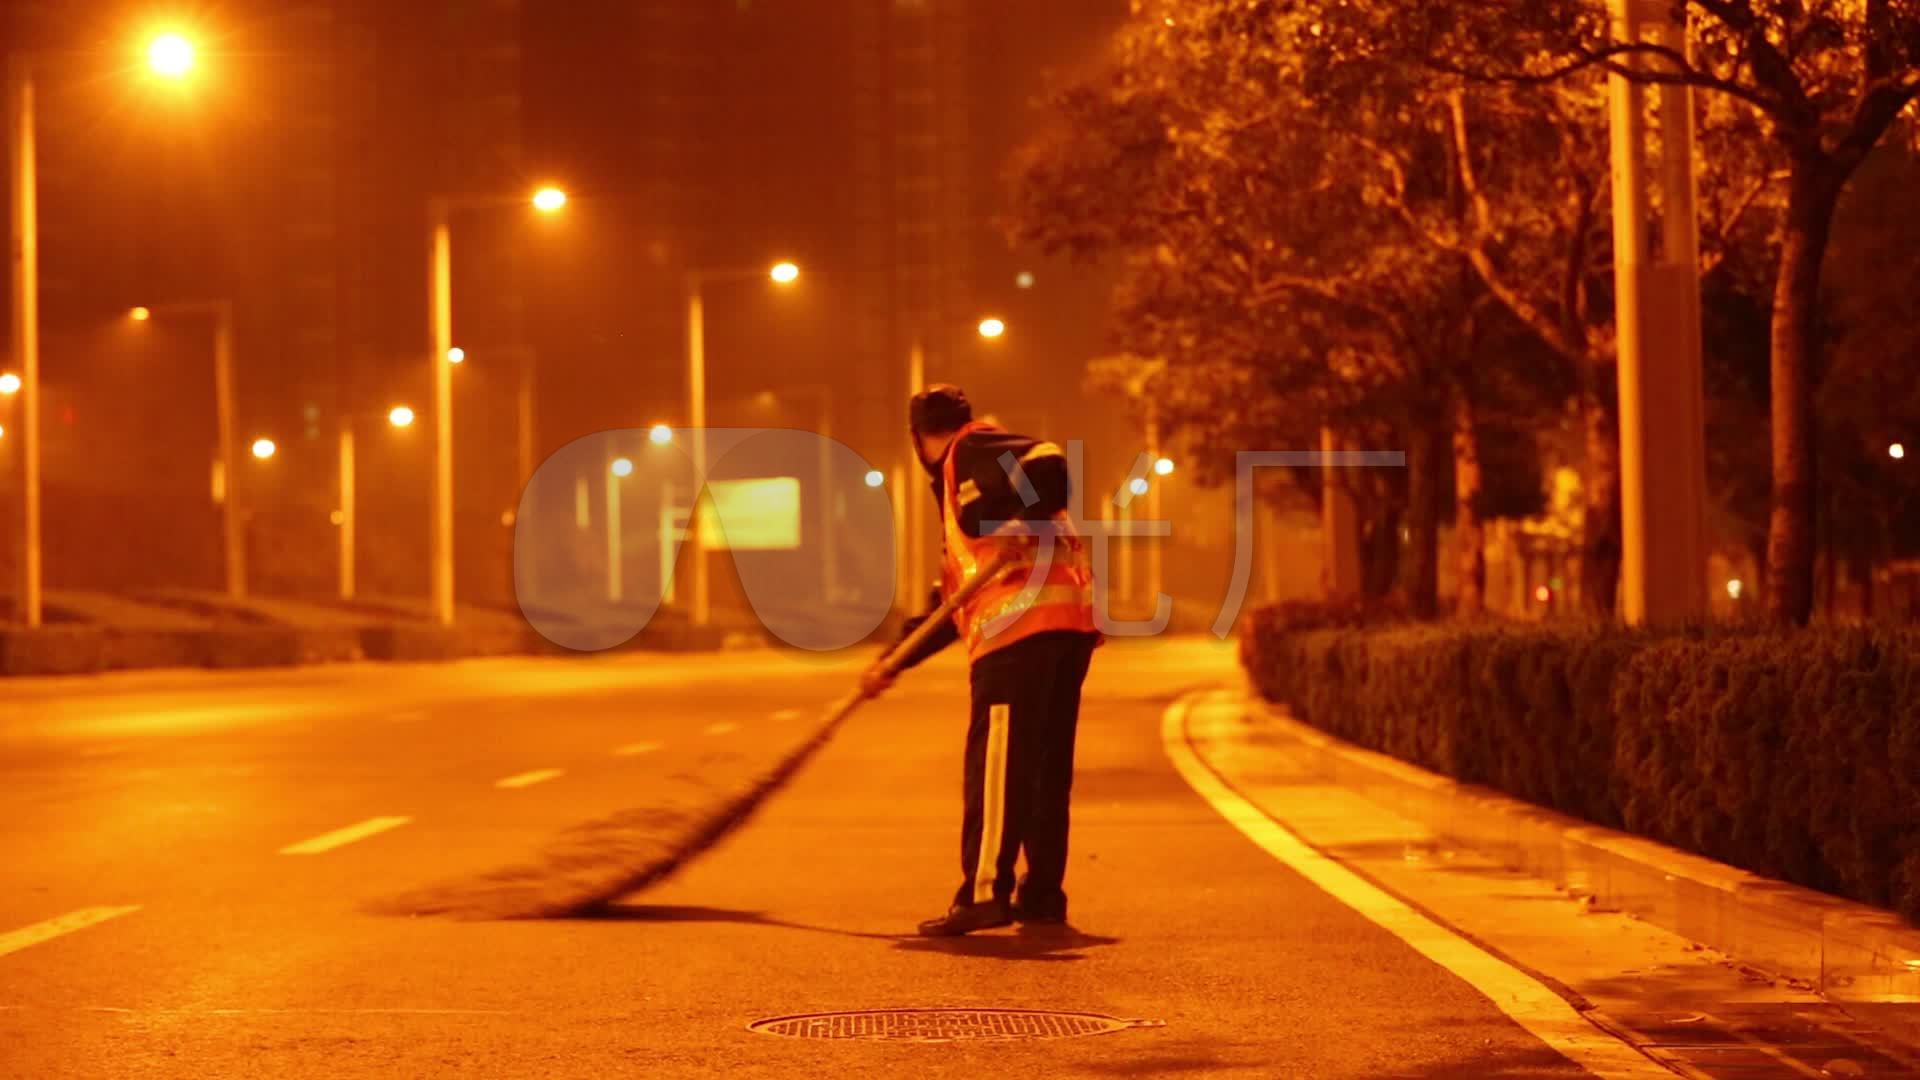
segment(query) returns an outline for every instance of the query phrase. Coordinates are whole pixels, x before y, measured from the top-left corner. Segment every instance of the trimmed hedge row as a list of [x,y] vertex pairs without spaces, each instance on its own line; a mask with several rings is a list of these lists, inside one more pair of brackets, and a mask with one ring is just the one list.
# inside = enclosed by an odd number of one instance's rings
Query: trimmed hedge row
[[1331,734],[1466,782],[1480,784],[1606,826],[1623,829],[1753,871],[1895,910],[1920,925],[1920,633],[1882,628],[1834,628],[1787,633],[1723,628],[1651,632],[1604,626],[1368,626],[1364,619],[1344,625],[1272,610],[1253,613],[1240,641],[1241,659],[1258,691]]

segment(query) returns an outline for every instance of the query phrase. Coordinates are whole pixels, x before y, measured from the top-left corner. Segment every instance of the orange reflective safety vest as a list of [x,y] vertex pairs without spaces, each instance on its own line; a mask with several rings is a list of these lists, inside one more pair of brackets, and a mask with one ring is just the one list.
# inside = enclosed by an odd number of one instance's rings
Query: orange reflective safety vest
[[[1093,608],[1093,579],[1087,550],[1066,510],[1054,515],[1049,527],[1035,529],[1038,534],[970,537],[961,529],[961,510],[981,495],[974,480],[956,483],[955,450],[970,433],[1001,430],[981,421],[964,426],[949,445],[943,464],[942,507],[943,543],[942,584],[947,596],[974,578],[997,553],[1012,551],[1013,559],[996,581],[985,586],[953,615],[971,661],[1039,633],[1054,631],[1096,632]],[[1029,453],[1060,453],[1058,448],[1044,442]]]

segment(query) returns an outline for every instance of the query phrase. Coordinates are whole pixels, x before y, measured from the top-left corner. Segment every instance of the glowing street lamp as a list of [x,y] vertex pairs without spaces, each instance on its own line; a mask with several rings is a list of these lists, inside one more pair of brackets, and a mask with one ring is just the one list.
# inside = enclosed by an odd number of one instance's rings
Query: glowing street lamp
[[[453,345],[452,258],[451,217],[456,210],[490,209],[505,206],[532,207],[539,212],[552,213],[566,206],[567,198],[562,188],[548,186],[528,196],[465,198],[433,195],[427,200],[428,252],[428,347],[425,354],[430,367],[433,452],[429,546],[429,595],[436,622],[449,627],[455,619],[454,540],[453,394],[452,368],[465,360],[465,352]],[[524,434],[531,408],[522,404],[523,462],[530,456]],[[523,403],[528,400],[523,382]]]
[[1170,458],[1162,457],[1155,461],[1153,470],[1156,474],[1164,477],[1172,474],[1175,470],[1175,464]]
[[983,338],[992,340],[1001,338],[1006,332],[1006,325],[1004,321],[996,317],[989,317],[982,320],[978,325],[978,333]]
[[1128,487],[1130,492],[1135,496],[1141,496],[1147,494],[1150,486],[1147,480],[1143,477],[1136,477],[1130,481]]
[[130,319],[137,322],[143,322],[148,321],[152,318],[152,313],[150,309],[144,306],[137,306],[130,309],[128,313]]
[[1903,460],[1906,455],[1906,447],[1901,443],[1896,442],[1889,445],[1888,450],[1888,456],[1894,460]]
[[270,438],[259,438],[252,443],[251,452],[256,459],[264,461],[273,458],[277,451],[277,444]]
[[[703,482],[706,472],[706,368],[704,338],[704,309],[703,286],[706,281],[749,279],[759,276],[759,270],[696,270],[687,274],[687,347],[689,414],[692,465],[696,484]],[[700,516],[696,508],[690,517],[688,539],[692,545],[693,593],[690,616],[694,625],[704,627],[710,619],[710,588],[704,545],[700,537]],[[800,276],[799,266],[784,260],[765,272],[772,282],[783,287],[791,286]]]
[[0,373],[0,395],[14,395],[20,390],[22,383],[18,374],[11,372]]
[[[5,57],[5,92],[3,106],[8,133],[9,185],[12,209],[10,296],[13,354],[20,368],[22,437],[19,577],[13,608],[17,619],[29,629],[41,626],[43,581],[40,403],[39,262],[35,61],[32,52],[9,52]],[[193,66],[193,45],[179,34],[167,34],[148,43],[148,63],[158,75],[182,79]]]
[[614,476],[622,478],[630,476],[634,470],[634,464],[630,459],[624,457],[613,460],[609,469]]
[[167,33],[157,37],[150,43],[147,54],[149,66],[155,73],[167,78],[178,79],[185,77],[193,68],[195,61],[195,47],[187,38],[175,33]]
[[396,405],[389,411],[388,418],[390,425],[397,428],[405,428],[411,426],[416,418],[414,410],[406,405]]
[[866,485],[870,488],[879,488],[883,486],[885,482],[885,475],[879,470],[875,469],[867,472],[864,479]]
[[673,442],[673,431],[669,426],[663,423],[652,425],[648,436],[651,443],[656,446],[665,446]]

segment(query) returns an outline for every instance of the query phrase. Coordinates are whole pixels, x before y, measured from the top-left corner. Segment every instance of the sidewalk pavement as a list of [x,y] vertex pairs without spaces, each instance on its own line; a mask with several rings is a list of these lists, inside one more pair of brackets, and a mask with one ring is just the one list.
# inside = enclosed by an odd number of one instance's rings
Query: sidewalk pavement
[[[1900,984],[1907,957],[1883,957],[1883,976],[1868,995],[1865,980],[1847,985],[1845,1002],[1822,996],[1815,984],[1674,932],[1704,925],[1733,931],[1739,941],[1777,943],[1787,931],[1770,919],[1765,933],[1744,924],[1738,904],[1722,903],[1709,920],[1688,905],[1714,903],[1704,892],[1721,882],[1752,889],[1752,875],[1557,816],[1342,743],[1240,693],[1222,691],[1194,698],[1184,726],[1190,745],[1223,781],[1309,844],[1554,985],[1598,1023],[1685,1075],[1751,1075],[1744,1069],[1784,1075],[1920,1076],[1920,996]],[[1622,864],[1614,877],[1664,876],[1670,901],[1627,912],[1605,900],[1626,891],[1621,880],[1597,889],[1591,877],[1576,880],[1572,891],[1535,874],[1529,864],[1578,869],[1575,845],[1600,849]],[[1515,846],[1530,843],[1550,849],[1526,859],[1515,857]],[[1791,900],[1771,892],[1763,917]]]

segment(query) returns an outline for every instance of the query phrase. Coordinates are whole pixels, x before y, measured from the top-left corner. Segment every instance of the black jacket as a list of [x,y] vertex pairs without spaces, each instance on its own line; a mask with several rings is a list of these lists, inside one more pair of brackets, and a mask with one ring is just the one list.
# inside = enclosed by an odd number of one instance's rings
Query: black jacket
[[[1001,430],[980,430],[958,439],[949,449],[959,493],[959,526],[967,536],[977,538],[1010,521],[1045,521],[1069,507],[1071,481],[1067,458],[1057,445]],[[921,646],[902,660],[901,669],[912,668],[958,640],[958,629],[949,618]],[[928,611],[907,621],[905,633],[910,635],[938,606],[942,599],[937,588],[930,594]],[[934,470],[931,493],[944,515],[944,467]]]

